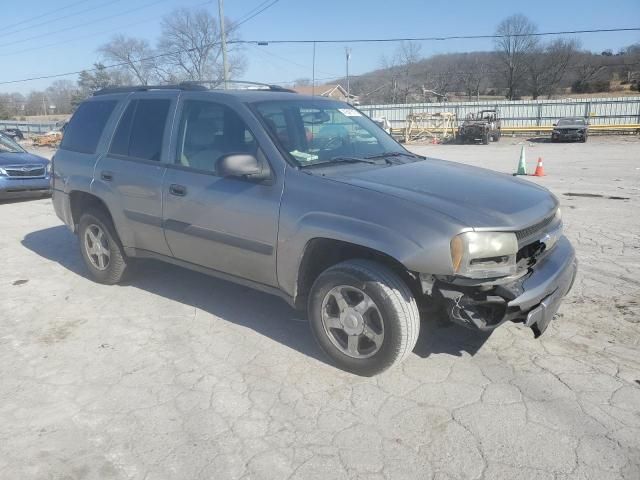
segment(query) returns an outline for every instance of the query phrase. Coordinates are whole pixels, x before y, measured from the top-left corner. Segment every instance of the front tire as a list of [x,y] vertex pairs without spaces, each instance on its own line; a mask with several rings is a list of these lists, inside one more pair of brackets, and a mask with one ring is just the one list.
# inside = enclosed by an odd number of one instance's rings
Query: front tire
[[349,260],[329,268],[318,277],[309,294],[308,315],[312,331],[319,345],[336,366],[358,375],[372,376],[402,362],[414,348],[419,334],[420,318],[416,301],[410,289],[398,275],[386,266],[369,260]]
[[92,278],[97,282],[110,285],[120,282],[124,275],[127,268],[127,261],[111,219],[102,210],[91,210],[84,213],[80,218],[78,231],[81,254]]

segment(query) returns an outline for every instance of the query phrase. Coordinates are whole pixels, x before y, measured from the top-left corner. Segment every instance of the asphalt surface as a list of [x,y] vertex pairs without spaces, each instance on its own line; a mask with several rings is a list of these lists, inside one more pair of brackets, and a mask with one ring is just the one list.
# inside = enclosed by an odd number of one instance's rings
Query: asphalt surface
[[[140,263],[131,279],[122,286],[102,286],[88,280],[75,239],[56,217],[48,199],[0,203],[0,479],[17,479],[475,479],[638,480],[640,474],[640,143],[639,137],[590,138],[588,144],[525,143],[530,169],[541,155],[548,176],[531,180],[549,187],[562,202],[566,233],[576,247],[581,268],[575,285],[546,334],[537,341],[528,329],[511,323],[486,336],[425,320],[415,353],[400,367],[370,379],[355,377],[326,364],[303,319],[279,299],[175,267],[154,263]],[[504,172],[514,172],[523,139],[505,138],[493,145],[410,147],[427,155],[475,164]]]

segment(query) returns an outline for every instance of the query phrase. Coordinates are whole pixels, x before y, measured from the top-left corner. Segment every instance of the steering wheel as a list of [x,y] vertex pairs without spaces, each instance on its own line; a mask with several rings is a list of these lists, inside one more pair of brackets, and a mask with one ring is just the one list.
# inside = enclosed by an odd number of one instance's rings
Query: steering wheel
[[324,142],[319,148],[322,150],[332,150],[340,147],[344,145],[345,137],[341,136],[333,136],[327,138]]

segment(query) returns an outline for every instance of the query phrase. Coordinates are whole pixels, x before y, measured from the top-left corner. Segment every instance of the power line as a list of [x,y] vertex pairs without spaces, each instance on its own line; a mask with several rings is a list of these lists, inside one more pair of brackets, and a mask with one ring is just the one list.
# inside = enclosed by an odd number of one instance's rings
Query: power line
[[81,10],[61,16],[52,18],[36,24],[28,25],[19,29],[4,31],[4,30],[0,33],[0,37],[12,35],[23,31],[28,30],[45,25],[51,22],[54,22],[62,20],[88,12],[95,10],[96,8],[100,8],[111,5],[115,3],[122,1],[120,0],[113,0],[109,2],[104,2],[97,6],[94,6]]
[[[156,16],[137,21],[99,32],[89,34],[75,37],[57,42],[49,43],[43,46],[32,47],[20,50],[15,50],[8,53],[0,53],[0,58],[14,56],[28,52],[46,49],[88,38],[95,38],[109,33],[122,31],[124,29],[158,20],[166,14],[162,15]],[[200,7],[211,3],[211,0],[206,0],[206,1],[199,3],[188,5],[190,7]]]
[[[117,68],[128,65],[128,62],[122,62],[120,63],[98,67],[87,68],[80,70],[71,72],[67,72],[59,74],[46,75],[25,79],[0,82],[1,85],[20,83],[37,80],[59,78],[74,75],[78,75],[83,72],[92,72],[105,69]],[[245,18],[239,22],[232,24],[231,29],[236,28],[240,25],[250,20],[263,11],[277,3],[280,0],[267,0],[272,2],[255,13],[251,13],[265,3],[264,2],[250,11],[250,16]],[[138,62],[143,62],[165,57],[172,56],[182,53],[187,53],[196,50],[196,48],[192,48],[190,49],[178,50],[155,55],[139,59]],[[130,11],[115,15],[116,16],[132,12]],[[152,3],[159,3],[167,0],[160,0]],[[148,7],[149,3],[145,6],[141,7],[135,10]],[[208,46],[213,46],[217,44],[215,41]],[[238,43],[238,41],[228,42],[231,43]]]
[[27,19],[12,24],[13,27],[27,23],[30,23],[31,21],[39,19],[59,12],[66,9],[82,4],[91,0],[81,0],[76,2],[75,2],[65,6],[60,7],[56,7],[55,9]]
[[[268,0],[263,2],[257,7],[253,8],[254,13],[248,13],[249,16],[235,23],[232,28],[236,28],[252,19],[269,8],[273,6],[281,0]],[[269,1],[272,2],[267,5],[260,9],[261,10],[255,11],[255,10]]]
[[511,37],[546,36],[597,33],[626,32],[631,31],[640,31],[640,27],[630,27],[628,28],[620,28],[598,29],[578,30],[541,32],[529,34],[509,34],[501,35],[497,34],[473,35],[459,35],[436,37],[414,37],[375,39],[327,39],[281,40],[255,40],[237,41],[239,42],[261,44],[282,44],[286,43],[291,44],[330,43],[380,43],[391,42],[414,41],[443,41],[465,39],[495,39]]
[[[362,39],[340,40],[279,40],[263,41],[231,40],[226,43],[231,44],[244,44],[295,43],[351,43],[374,42],[392,42],[418,40],[438,40],[468,38],[501,38],[505,35],[486,35],[482,36],[427,37],[420,39],[403,38],[397,39]],[[75,71],[56,74],[44,75],[28,78],[0,82],[0,85],[23,83],[29,81],[64,77],[65,76],[76,75],[84,71],[88,72],[100,70],[96,67]],[[634,28],[601,29],[560,32],[550,32],[540,33],[536,35],[555,35],[571,33],[592,33],[622,31],[640,31],[640,27]],[[159,54],[144,58],[136,60],[142,62],[193,51],[196,49],[192,48]],[[101,67],[105,69],[115,68],[128,65],[124,62]],[[602,65],[605,67],[626,66],[618,64]],[[213,46],[217,44],[215,41],[208,46]],[[164,0],[159,0],[157,3]]]
[[[108,16],[103,17],[87,22],[60,29],[52,33],[59,33],[77,29],[80,28],[114,18],[141,10],[158,4],[168,0],[156,0],[141,6]],[[0,47],[4,47],[36,39],[50,36],[52,32],[46,32],[31,37],[2,44]]]
[[[265,54],[281,60],[296,66],[306,69],[311,69],[312,66],[302,64],[289,59],[280,55],[278,55],[254,44],[248,44],[253,47],[254,47],[256,52],[260,52],[261,54]],[[329,73],[321,71],[322,70],[317,70],[318,72],[323,73],[329,75],[333,75]],[[339,78],[339,76],[335,77],[327,77],[330,78]]]

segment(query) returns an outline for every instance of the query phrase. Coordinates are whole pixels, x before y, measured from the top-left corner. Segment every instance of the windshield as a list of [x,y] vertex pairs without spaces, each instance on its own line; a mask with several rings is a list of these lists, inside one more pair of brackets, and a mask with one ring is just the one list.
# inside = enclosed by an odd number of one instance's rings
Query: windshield
[[0,153],[23,153],[26,151],[14,141],[8,137],[0,133]]
[[584,119],[580,118],[569,118],[567,119],[560,119],[557,124],[558,126],[569,125],[584,125],[585,123]]
[[363,159],[388,153],[411,155],[391,138],[371,120],[349,105],[343,102],[323,100],[286,100],[284,101],[268,101],[255,104],[255,109],[282,149],[289,153],[290,158],[298,165],[302,167],[329,162],[340,158]]

